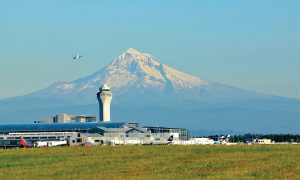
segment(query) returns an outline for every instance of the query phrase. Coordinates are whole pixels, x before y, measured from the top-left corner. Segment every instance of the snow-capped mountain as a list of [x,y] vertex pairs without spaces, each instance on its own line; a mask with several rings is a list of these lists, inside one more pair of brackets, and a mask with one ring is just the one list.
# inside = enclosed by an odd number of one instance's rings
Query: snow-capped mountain
[[[88,76],[71,82],[59,82],[43,90],[30,94],[31,97],[45,98],[54,97],[58,97],[70,102],[78,104],[83,104],[95,102],[95,94],[98,87],[105,83],[109,86],[116,97],[123,99],[122,96],[149,96],[157,96],[159,97],[167,95],[176,95],[177,97],[185,91],[191,93],[189,96],[193,97],[197,96],[198,89],[201,87],[206,87],[211,86],[209,82],[194,76],[186,74],[171,68],[159,62],[158,59],[148,54],[139,52],[132,48],[130,48],[119,56],[110,64],[99,71]],[[82,96],[87,97],[83,99],[79,97]]]
[[[45,89],[30,94],[29,97],[40,98],[55,98],[62,99],[73,104],[87,104],[96,102],[95,94],[98,87],[105,83],[110,87],[115,97],[113,103],[119,103],[134,102],[146,104],[147,103],[156,103],[174,101],[187,101],[189,100],[205,102],[211,102],[217,100],[243,98],[250,98],[255,96],[259,96],[259,94],[246,91],[216,83],[178,71],[164,64],[160,63],[158,59],[149,54],[140,52],[132,48],[130,48],[119,56],[110,64],[99,71],[88,76],[71,82],[58,82]],[[235,92],[240,91],[239,94]]]
[[112,121],[136,121],[146,125],[168,126],[175,127],[185,127],[191,129],[214,130],[231,130],[241,132],[287,132],[300,133],[300,101],[293,99],[262,94],[225,85],[187,74],[174,69],[162,63],[156,58],[149,54],[140,52],[132,48],[130,48],[115,59],[109,65],[98,71],[85,77],[69,82],[58,82],[43,89],[23,96],[0,100],[0,122],[30,122],[43,119],[51,115],[59,113],[81,114],[98,115],[98,108],[96,96],[99,86],[105,83],[110,87],[113,93],[112,106]]

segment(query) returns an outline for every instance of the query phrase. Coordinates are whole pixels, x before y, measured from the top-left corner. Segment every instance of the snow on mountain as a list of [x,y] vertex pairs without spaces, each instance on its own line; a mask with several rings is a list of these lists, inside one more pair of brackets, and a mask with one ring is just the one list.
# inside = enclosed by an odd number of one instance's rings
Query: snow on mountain
[[209,103],[234,101],[242,99],[261,98],[274,98],[271,96],[257,93],[225,85],[207,80],[181,72],[159,62],[157,58],[149,54],[140,52],[132,48],[130,48],[120,55],[107,66],[100,70],[88,76],[69,82],[58,82],[48,87],[25,96],[26,97],[42,99],[49,99],[53,98],[62,100],[68,103],[75,104],[90,104],[97,103],[95,96],[99,86],[105,83],[110,87],[114,97],[113,104],[123,105],[130,104],[155,104],[181,102],[207,102]]
[[[33,93],[29,95],[30,97],[47,98],[54,97],[63,99],[69,102],[81,104],[95,102],[94,94],[96,93],[98,87],[105,83],[110,86],[113,92],[116,97],[130,96],[130,97],[143,95],[147,94],[151,100],[154,96],[162,97],[166,96],[176,98],[193,98],[199,96],[199,89],[203,88],[207,88],[213,84],[206,80],[181,72],[159,62],[159,60],[151,55],[146,53],[142,53],[132,48],[130,48],[119,56],[110,64],[99,71],[88,76],[71,82],[59,82],[39,91]],[[84,98],[77,98],[79,97],[86,97]]]

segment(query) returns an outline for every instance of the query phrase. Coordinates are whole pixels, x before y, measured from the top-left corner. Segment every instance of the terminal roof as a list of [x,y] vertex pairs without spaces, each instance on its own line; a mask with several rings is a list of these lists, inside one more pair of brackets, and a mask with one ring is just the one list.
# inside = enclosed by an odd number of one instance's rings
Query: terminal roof
[[128,123],[122,122],[117,122],[95,123],[89,122],[91,123],[41,123],[21,124],[0,124],[0,133],[19,132],[45,132],[72,131],[87,131],[87,130],[95,127],[116,128],[120,128],[126,125]]

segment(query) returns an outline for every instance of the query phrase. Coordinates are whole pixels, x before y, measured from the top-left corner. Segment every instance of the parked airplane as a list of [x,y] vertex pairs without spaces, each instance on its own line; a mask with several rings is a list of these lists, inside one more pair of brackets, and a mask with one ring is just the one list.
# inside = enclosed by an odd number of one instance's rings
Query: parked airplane
[[150,142],[151,145],[164,145],[171,144],[173,141],[173,135],[171,135],[166,141],[160,140],[155,140]]
[[192,138],[188,141],[190,141],[190,144],[199,145],[211,145],[215,144],[215,141],[213,139],[207,138]]
[[75,60],[79,59],[80,58],[84,56],[82,55],[77,54],[72,58]]
[[20,142],[23,147],[33,147],[32,143],[27,141],[22,137],[20,137]]
[[111,145],[125,145],[125,140],[111,140],[109,141]]
[[214,144],[230,144],[229,140],[230,136],[231,135],[223,136],[224,135],[220,136],[222,137],[218,136],[216,142],[215,140]]
[[56,146],[60,146],[67,145],[67,141],[65,140],[61,141],[38,141],[34,143],[34,147],[47,147]]
[[143,140],[133,140],[129,139],[125,141],[125,144],[128,145],[142,145],[143,144]]
[[84,138],[83,141],[83,146],[94,146],[95,144],[94,139],[91,137],[87,137],[87,139]]
[[141,145],[143,144],[143,140],[135,140],[131,139],[127,139],[125,140],[110,140],[110,144],[113,145]]
[[25,147],[43,147],[50,146],[48,147],[53,146],[58,146],[67,145],[67,141],[66,140],[60,141],[39,141],[35,142],[32,144],[31,142],[27,141],[22,137],[20,137],[20,141],[22,146]]

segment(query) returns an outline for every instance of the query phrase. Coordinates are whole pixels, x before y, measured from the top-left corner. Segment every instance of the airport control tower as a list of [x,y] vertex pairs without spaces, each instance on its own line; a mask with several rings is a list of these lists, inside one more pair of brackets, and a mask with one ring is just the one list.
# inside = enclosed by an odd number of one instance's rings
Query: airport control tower
[[110,88],[105,84],[103,84],[103,86],[99,88],[99,92],[97,93],[97,97],[99,104],[99,114],[100,122],[110,122],[110,105],[112,97],[112,93],[110,92]]

